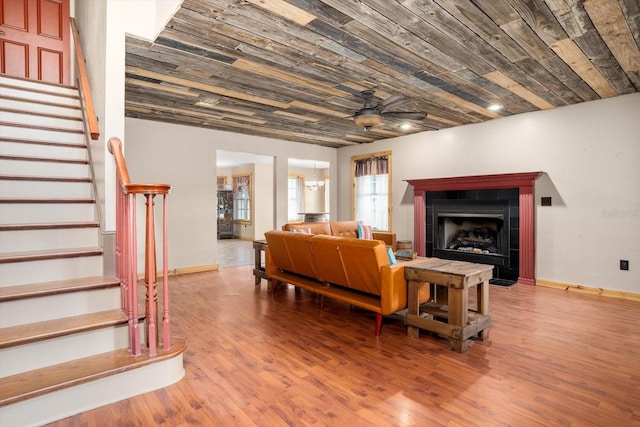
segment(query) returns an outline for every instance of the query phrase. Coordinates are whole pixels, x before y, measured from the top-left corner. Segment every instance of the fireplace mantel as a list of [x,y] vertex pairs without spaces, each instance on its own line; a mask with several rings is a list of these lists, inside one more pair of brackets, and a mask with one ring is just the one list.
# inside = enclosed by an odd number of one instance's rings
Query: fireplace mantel
[[535,205],[533,194],[535,180],[540,176],[542,172],[519,173],[469,176],[426,179],[405,180],[414,187],[414,235],[415,247],[419,256],[425,256],[426,222],[426,192],[433,191],[468,190],[518,188],[519,192],[519,237],[520,241],[519,264],[519,274],[518,283],[535,285],[535,221],[534,217]]

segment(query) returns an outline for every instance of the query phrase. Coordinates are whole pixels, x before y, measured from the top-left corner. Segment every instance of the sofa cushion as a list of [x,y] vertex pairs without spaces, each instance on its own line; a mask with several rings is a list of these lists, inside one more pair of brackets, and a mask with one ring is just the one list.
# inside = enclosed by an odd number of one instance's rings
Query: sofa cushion
[[308,242],[311,246],[319,279],[328,283],[347,287],[371,294],[380,295],[381,279],[380,267],[389,265],[385,246],[382,242],[374,240],[345,239],[334,236],[315,236]]
[[314,262],[311,250],[308,241],[314,237],[313,235],[304,233],[294,233],[283,231],[269,231],[265,233],[270,255],[273,259],[275,265],[284,270],[294,273],[309,277],[317,277],[317,273],[314,266]]
[[312,234],[321,234],[330,235],[331,233],[330,224],[326,222],[321,223],[290,223],[282,225],[282,230],[287,231],[303,229],[310,229]]
[[330,224],[331,235],[341,237],[358,238],[357,229],[357,221],[331,221]]

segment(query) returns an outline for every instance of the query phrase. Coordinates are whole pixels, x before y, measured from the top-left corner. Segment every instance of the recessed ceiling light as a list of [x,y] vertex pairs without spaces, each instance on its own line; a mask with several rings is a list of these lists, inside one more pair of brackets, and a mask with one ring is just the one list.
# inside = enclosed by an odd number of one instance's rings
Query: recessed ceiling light
[[404,123],[400,125],[400,128],[404,130],[408,130],[412,128],[412,125],[409,123]]
[[217,104],[220,100],[220,98],[218,97],[211,96],[207,97],[203,97],[200,101],[202,103],[206,104],[213,105]]
[[503,108],[503,106],[498,104],[493,104],[488,107],[488,109],[491,111],[497,111]]

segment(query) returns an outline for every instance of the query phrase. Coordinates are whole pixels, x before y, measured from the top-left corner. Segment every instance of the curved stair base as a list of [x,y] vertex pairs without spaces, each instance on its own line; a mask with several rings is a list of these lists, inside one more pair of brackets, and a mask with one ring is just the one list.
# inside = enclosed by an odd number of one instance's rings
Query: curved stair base
[[[151,358],[145,355],[135,358],[131,357],[127,350],[120,350],[42,369],[38,380],[38,370],[29,373],[33,380],[28,383],[41,383],[30,390],[23,390],[21,396],[14,395],[8,399],[14,402],[0,407],[0,426],[38,426],[144,393],[162,388],[177,382],[184,376],[183,355],[187,341],[178,338],[174,340],[171,350],[159,352],[158,356]],[[2,379],[7,389],[11,387],[11,377]],[[25,383],[24,379],[20,380],[17,374],[14,383]],[[67,375],[69,379],[60,378]],[[47,382],[52,382],[48,387]]]

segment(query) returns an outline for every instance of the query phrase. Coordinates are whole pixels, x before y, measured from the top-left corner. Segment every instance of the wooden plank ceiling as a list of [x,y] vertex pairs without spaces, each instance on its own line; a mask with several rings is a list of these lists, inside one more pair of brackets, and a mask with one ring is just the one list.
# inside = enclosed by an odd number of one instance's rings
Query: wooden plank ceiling
[[[479,122],[525,112],[548,109],[636,92],[640,89],[640,0],[198,0],[186,0],[153,43],[127,36],[126,63],[126,116],[176,123],[334,147],[356,144],[407,134]],[[374,88],[377,103],[393,95],[405,96],[405,102],[394,105],[389,111],[427,112],[427,119],[412,122],[410,130],[403,130],[399,119],[385,118],[381,124],[366,132],[350,118],[364,104],[360,91]],[[493,104],[503,106],[497,112],[488,108]]]

